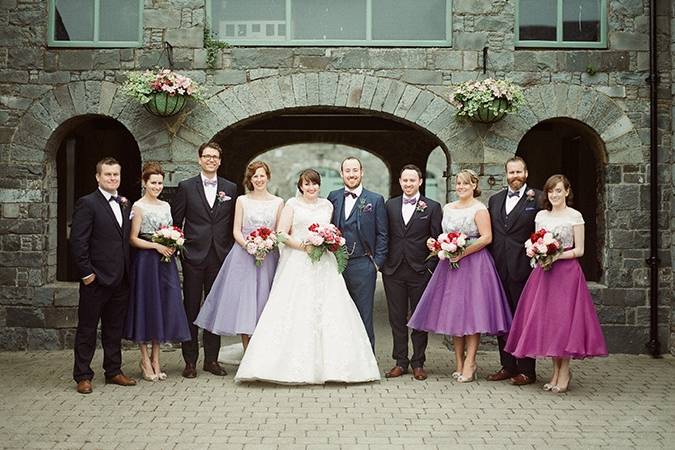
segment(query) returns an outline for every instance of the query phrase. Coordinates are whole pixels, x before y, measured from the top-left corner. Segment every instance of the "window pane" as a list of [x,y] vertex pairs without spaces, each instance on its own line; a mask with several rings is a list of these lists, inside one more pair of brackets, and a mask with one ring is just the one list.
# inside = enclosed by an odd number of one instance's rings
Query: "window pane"
[[94,30],[94,0],[55,0],[54,35],[54,39],[60,41],[92,41],[94,38],[93,34]]
[[556,41],[557,0],[519,0],[519,38],[521,41],[526,40],[533,40]]
[[328,39],[343,40],[364,40],[366,36],[366,0],[292,0],[292,39],[317,39],[324,40]]
[[446,22],[449,18],[447,17],[446,0],[372,0],[372,38],[376,40],[446,40]]
[[100,0],[99,21],[99,41],[139,41],[139,0]]
[[563,41],[588,41],[595,42],[600,41],[600,24],[601,0],[563,0]]
[[224,41],[231,39],[252,39],[285,40],[285,17],[286,13],[285,0],[213,0],[211,12],[213,31],[218,38]]

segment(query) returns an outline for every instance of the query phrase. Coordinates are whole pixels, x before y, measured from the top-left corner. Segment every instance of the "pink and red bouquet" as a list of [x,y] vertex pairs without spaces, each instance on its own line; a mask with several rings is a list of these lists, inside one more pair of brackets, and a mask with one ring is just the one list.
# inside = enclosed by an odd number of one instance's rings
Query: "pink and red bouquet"
[[[153,233],[151,241],[167,247],[174,248],[178,252],[183,250],[185,241],[184,234],[181,228],[176,226],[167,226],[165,225]],[[166,262],[170,261],[172,257],[162,256],[161,261]]]
[[556,256],[564,251],[559,239],[554,233],[542,228],[531,235],[529,239],[525,243],[526,254],[530,259],[530,264],[533,269],[537,264],[546,272],[551,268]]
[[263,262],[265,257],[271,252],[278,247],[279,241],[277,234],[267,227],[261,227],[252,231],[245,237],[246,243],[244,249],[251,255],[255,257],[255,264],[258,268]]
[[345,244],[346,242],[342,235],[341,231],[334,225],[330,224],[323,224],[313,223],[308,228],[309,234],[306,240],[307,247],[307,252],[310,258],[314,262],[318,262],[326,251],[333,253],[336,259],[338,267],[338,272],[341,273],[347,268],[348,255]]
[[[431,251],[430,257],[436,256],[441,260],[451,260],[463,254],[466,248],[468,238],[464,233],[458,232],[452,232],[448,233],[443,233],[436,239],[431,238],[427,241],[427,245]],[[455,269],[459,267],[459,262],[450,262],[449,268]]]

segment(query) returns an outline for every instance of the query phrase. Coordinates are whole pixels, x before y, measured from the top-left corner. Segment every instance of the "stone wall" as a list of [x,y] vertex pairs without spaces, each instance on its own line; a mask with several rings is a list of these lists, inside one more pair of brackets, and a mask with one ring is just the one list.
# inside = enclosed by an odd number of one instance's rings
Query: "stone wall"
[[[604,276],[591,286],[611,351],[642,352],[649,333],[648,270],[644,262],[649,253],[649,135],[647,2],[642,0],[609,0],[609,48],[605,50],[515,50],[513,43],[514,0],[453,0],[453,44],[452,48],[238,47],[218,50],[215,68],[207,68],[207,50],[203,48],[205,2],[196,0],[147,0],[144,15],[144,46],[136,49],[71,49],[47,48],[47,2],[26,0],[0,0],[0,348],[10,350],[70,347],[76,318],[77,285],[55,281],[56,247],[56,149],[76,117],[89,113],[110,116],[124,124],[137,139],[143,160],[160,159],[169,171],[168,183],[171,187],[195,171],[194,146],[235,122],[284,108],[329,105],[376,111],[395,120],[410,122],[434,134],[451,154],[451,172],[469,166],[496,180],[486,195],[504,185],[502,162],[516,151],[519,140],[535,124],[551,117],[571,117],[589,125],[599,136],[604,165]],[[674,34],[675,20],[665,1],[659,13],[660,100],[659,105],[660,194],[658,207],[660,212],[660,313],[663,350],[675,343],[673,284],[675,214],[672,123]],[[162,41],[172,43],[174,68],[206,86],[208,99],[205,105],[195,105],[190,113],[166,120],[154,118],[121,95],[119,87],[127,71],[168,64]],[[519,112],[490,127],[457,122],[447,97],[453,84],[482,77],[482,48],[488,47],[487,76],[513,79],[524,87],[527,103]]]

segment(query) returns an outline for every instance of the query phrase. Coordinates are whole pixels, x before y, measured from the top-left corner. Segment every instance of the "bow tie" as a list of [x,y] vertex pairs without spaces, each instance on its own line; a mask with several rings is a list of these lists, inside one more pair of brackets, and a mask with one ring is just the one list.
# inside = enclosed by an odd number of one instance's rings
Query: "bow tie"
[[353,192],[345,190],[344,192],[344,196],[345,198],[349,196],[350,196],[354,199],[358,198],[357,197],[357,194]]
[[520,191],[514,191],[516,192],[509,191],[508,193],[508,197],[510,198],[516,196],[514,197],[519,197],[520,195]]
[[413,205],[417,203],[417,199],[415,198],[403,198],[403,204],[408,204]]
[[204,187],[210,187],[208,186],[217,187],[217,179],[210,180],[208,179],[204,179],[203,181]]

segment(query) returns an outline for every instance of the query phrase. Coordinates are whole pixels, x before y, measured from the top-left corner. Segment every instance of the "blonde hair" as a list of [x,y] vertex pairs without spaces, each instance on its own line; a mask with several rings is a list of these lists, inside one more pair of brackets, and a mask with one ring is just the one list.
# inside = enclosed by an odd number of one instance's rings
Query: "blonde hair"
[[473,170],[469,169],[462,169],[456,174],[456,179],[473,184],[476,186],[473,193],[473,197],[479,197],[482,191],[479,186],[479,179],[477,174]]

